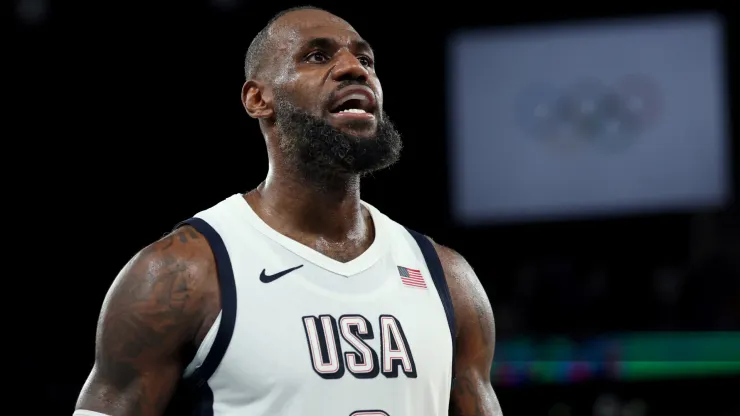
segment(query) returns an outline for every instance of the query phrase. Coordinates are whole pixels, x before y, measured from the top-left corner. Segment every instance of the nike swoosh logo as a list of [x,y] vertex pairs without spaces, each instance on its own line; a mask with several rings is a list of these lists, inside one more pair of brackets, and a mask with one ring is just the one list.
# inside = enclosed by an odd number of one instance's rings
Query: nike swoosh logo
[[300,266],[293,267],[271,275],[268,275],[264,272],[267,270],[263,269],[260,275],[260,281],[264,283],[270,283],[276,280],[285,275],[303,267],[303,265],[298,265]]

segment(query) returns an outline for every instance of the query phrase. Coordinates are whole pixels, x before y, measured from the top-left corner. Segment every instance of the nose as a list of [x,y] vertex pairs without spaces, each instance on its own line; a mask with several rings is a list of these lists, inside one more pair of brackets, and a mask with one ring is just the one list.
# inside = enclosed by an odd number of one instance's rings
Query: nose
[[362,65],[358,59],[350,52],[345,50],[340,52],[336,58],[336,64],[332,72],[332,76],[335,81],[354,80],[367,81],[369,73],[366,67]]

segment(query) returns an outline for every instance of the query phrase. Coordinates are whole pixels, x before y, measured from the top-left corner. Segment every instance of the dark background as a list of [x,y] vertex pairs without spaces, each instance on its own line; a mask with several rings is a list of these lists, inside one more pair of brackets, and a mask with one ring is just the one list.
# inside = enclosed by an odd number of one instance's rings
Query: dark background
[[[264,143],[256,122],[247,117],[238,98],[243,80],[243,57],[251,39],[276,11],[299,4],[283,2],[214,1],[164,2],[97,2],[21,0],[15,2],[10,67],[14,74],[6,82],[13,98],[8,130],[18,150],[6,148],[6,167],[21,162],[25,168],[8,173],[8,190],[34,204],[8,207],[36,219],[28,224],[26,239],[44,243],[43,255],[30,259],[44,277],[41,306],[30,313],[46,314],[44,326],[26,326],[21,362],[28,361],[34,371],[34,414],[72,414],[75,399],[92,365],[96,319],[104,294],[120,268],[140,248],[164,235],[174,224],[236,192],[244,192],[259,184],[267,169]],[[627,7],[617,3],[478,3],[460,1],[438,5],[358,2],[312,2],[345,18],[373,44],[386,97],[386,110],[404,135],[406,148],[401,163],[364,181],[363,198],[402,223],[460,251],[475,268],[494,306],[499,343],[522,336],[540,338],[559,333],[576,341],[603,334],[631,331],[740,331],[739,219],[737,204],[699,212],[472,228],[456,227],[450,219],[446,148],[445,35],[460,27],[549,23],[588,18],[645,15],[679,11],[714,10],[726,17],[727,74],[738,73],[737,17],[724,8],[704,1],[681,10],[666,6]],[[736,394],[738,377],[694,377],[637,382],[597,379],[572,384],[532,383],[495,386],[506,415],[740,415]],[[738,79],[731,75],[730,92],[734,158],[737,162]],[[738,163],[733,167],[737,185]]]

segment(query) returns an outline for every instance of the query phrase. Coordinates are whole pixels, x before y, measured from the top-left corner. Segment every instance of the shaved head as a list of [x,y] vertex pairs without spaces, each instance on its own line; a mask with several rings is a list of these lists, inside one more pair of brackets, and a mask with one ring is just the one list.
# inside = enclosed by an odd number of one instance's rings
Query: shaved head
[[399,134],[383,110],[383,91],[375,70],[374,51],[349,23],[337,16],[319,8],[305,6],[285,10],[274,16],[252,41],[245,60],[245,82],[242,92],[243,104],[251,116],[260,120],[260,126],[268,143],[268,153],[274,161],[281,161],[283,168],[298,173],[309,182],[325,187],[330,183],[341,184],[345,177],[370,173],[389,166],[398,160],[402,146]]
[[346,23],[344,20],[323,9],[308,5],[291,8],[281,11],[272,17],[253,39],[246,53],[244,71],[246,80],[257,79],[261,78],[261,72],[267,65],[268,60],[276,49],[274,39],[274,30],[280,27],[283,23],[284,17],[296,17],[300,19],[301,16],[288,16],[290,15],[312,13],[318,13],[325,14],[327,18],[332,18]]

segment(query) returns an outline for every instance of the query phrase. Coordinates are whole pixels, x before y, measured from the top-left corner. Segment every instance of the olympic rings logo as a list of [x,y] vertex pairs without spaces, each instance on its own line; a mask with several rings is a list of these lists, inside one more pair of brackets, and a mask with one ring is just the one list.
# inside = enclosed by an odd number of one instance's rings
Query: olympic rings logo
[[535,86],[522,93],[516,108],[516,117],[519,125],[528,135],[546,144],[561,148],[579,148],[585,144],[602,149],[624,149],[645,133],[659,119],[663,109],[663,96],[657,84],[649,77],[641,75],[627,75],[609,86],[598,79],[584,79],[563,89],[544,86]]

